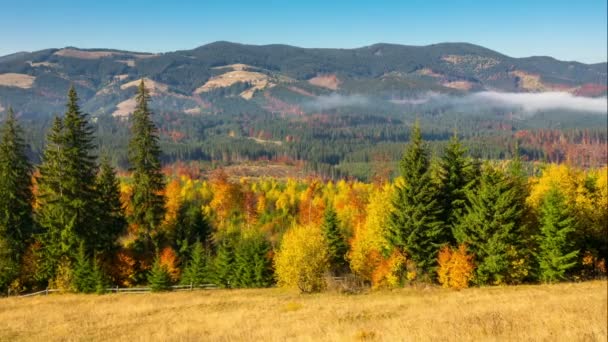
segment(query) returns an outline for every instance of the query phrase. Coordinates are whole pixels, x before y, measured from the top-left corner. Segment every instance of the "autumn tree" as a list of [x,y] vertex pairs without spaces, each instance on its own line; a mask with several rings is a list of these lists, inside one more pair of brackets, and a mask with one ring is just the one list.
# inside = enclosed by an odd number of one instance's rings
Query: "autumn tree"
[[320,230],[317,226],[298,226],[292,228],[286,232],[281,243],[281,247],[274,260],[275,264],[275,274],[279,286],[286,287],[297,288],[304,293],[318,292],[325,288],[325,282],[324,277],[329,268],[327,246]]
[[455,289],[460,289],[467,288],[474,275],[474,265],[473,260],[474,256],[468,253],[466,245],[462,244],[457,248],[453,248],[447,245],[443,246],[438,255],[438,281],[443,287],[447,287]]
[[165,200],[163,195],[164,183],[164,178],[161,172],[160,155],[161,151],[159,145],[157,128],[151,118],[152,114],[148,106],[150,96],[142,78],[136,98],[136,107],[131,119],[131,139],[129,145],[129,158],[131,166],[133,185],[133,190],[131,198],[132,213],[130,219],[132,224],[137,225],[140,239],[146,249],[150,249],[149,243],[155,243],[156,235],[163,220],[165,209]]
[[31,240],[33,231],[32,208],[33,197],[31,189],[32,185],[31,178],[32,168],[26,155],[26,145],[23,139],[23,132],[15,117],[13,110],[9,108],[3,125],[0,129],[0,246],[0,289],[4,289],[12,279],[17,275],[22,256]]
[[419,123],[417,121],[412,130],[411,139],[400,162],[400,170],[403,178],[403,182],[398,183],[393,200],[393,209],[389,217],[388,233],[387,238],[393,245],[406,253],[408,258],[412,259],[421,273],[429,277],[436,264],[436,256],[440,246],[449,241],[449,232],[440,220],[441,210],[440,204],[437,198],[437,190],[432,181],[428,148],[422,139]]
[[574,244],[571,238],[573,232],[575,232],[575,222],[565,202],[564,197],[556,186],[553,186],[545,196],[541,209],[540,216],[540,233],[537,238],[539,243],[539,249],[537,258],[540,270],[539,275],[540,280],[547,282],[553,282],[565,279],[566,272],[577,264],[576,258],[579,251],[574,249]]

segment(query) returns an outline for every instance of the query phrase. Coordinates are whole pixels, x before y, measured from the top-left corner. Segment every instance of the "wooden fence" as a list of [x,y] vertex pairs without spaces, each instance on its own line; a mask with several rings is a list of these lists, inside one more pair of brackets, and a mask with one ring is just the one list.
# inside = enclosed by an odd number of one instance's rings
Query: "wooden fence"
[[[150,287],[138,287],[126,288],[114,287],[110,287],[105,289],[107,293],[129,293],[134,294],[147,293],[152,291]],[[189,284],[191,285],[175,285],[169,287],[171,291],[179,292],[180,291],[188,291],[208,289],[217,289],[217,286],[214,284],[207,284],[195,285]],[[18,297],[29,297],[43,295],[47,295],[51,293],[64,292],[63,290],[57,289],[48,289],[40,291],[32,293],[21,295]]]

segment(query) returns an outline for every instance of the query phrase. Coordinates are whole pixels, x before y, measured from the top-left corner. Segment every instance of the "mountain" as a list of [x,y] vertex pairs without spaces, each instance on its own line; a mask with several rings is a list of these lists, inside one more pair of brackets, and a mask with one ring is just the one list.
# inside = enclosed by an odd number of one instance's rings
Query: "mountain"
[[446,43],[423,46],[379,44],[353,49],[316,49],[279,45],[256,46],[224,42],[216,42],[190,50],[156,54],[104,49],[81,49],[70,47],[12,54],[0,58],[0,112],[10,104],[22,115],[37,117],[62,112],[68,86],[73,84],[77,89],[85,110],[96,116],[112,115],[123,116],[131,113],[134,103],[133,98],[138,80],[144,78],[153,95],[155,109],[160,112],[180,112],[194,115],[228,113],[235,111],[280,113],[286,115],[317,111],[318,107],[305,105],[318,97],[334,94],[365,96],[384,101],[398,101],[429,92],[458,95],[484,90],[511,92],[563,91],[582,96],[606,96],[607,63],[589,64],[561,61],[548,57],[513,58],[479,46],[465,43]]

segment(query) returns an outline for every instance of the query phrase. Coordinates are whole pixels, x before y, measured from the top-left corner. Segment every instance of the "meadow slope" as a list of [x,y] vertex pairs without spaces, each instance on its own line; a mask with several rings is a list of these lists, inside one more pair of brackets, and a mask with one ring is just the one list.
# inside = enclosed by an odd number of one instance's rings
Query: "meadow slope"
[[281,289],[221,290],[139,295],[54,295],[46,297],[0,299],[0,341],[94,340],[145,341],[153,340],[206,341],[276,341],[291,340],[318,341],[385,340],[389,341],[412,340],[449,340],[453,341],[480,340],[607,341],[607,295],[608,285],[606,280],[580,283],[478,288],[456,291],[433,288],[419,289],[411,288],[354,295],[327,293],[312,295],[302,295]]

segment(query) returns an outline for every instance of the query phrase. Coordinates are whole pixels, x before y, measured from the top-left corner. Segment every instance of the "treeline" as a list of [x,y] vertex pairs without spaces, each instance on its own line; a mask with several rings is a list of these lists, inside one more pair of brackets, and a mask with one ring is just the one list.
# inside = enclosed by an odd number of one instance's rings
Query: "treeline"
[[155,290],[163,290],[176,283],[193,284],[213,283],[222,287],[264,287],[276,284],[311,292],[325,289],[327,276],[352,274],[375,288],[402,286],[418,281],[459,288],[474,285],[512,284],[596,278],[606,275],[608,208],[607,169],[582,170],[565,165],[524,163],[517,157],[508,162],[483,162],[471,156],[455,134],[442,150],[433,153],[416,123],[399,164],[400,177],[390,181],[387,173],[378,173],[372,182],[307,180],[243,179],[234,183],[220,168],[206,180],[183,176],[166,178],[161,172],[159,132],[151,117],[148,92],[141,82],[135,111],[130,118],[128,176],[119,179],[107,158],[95,156],[94,135],[87,115],[80,110],[75,90],[70,90],[66,113],[62,118],[56,118],[49,133],[40,165],[35,169],[28,160],[23,134],[11,110],[2,127],[0,149],[0,288],[16,293],[52,286],[79,292],[102,292],[107,285],[130,286],[148,284]]

